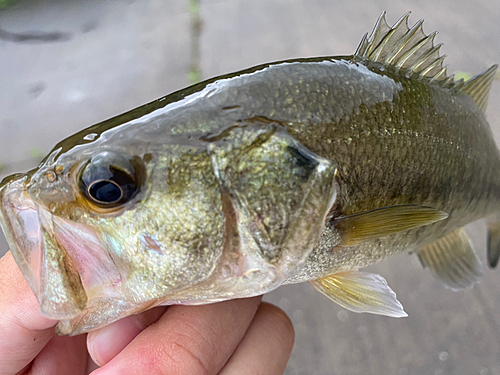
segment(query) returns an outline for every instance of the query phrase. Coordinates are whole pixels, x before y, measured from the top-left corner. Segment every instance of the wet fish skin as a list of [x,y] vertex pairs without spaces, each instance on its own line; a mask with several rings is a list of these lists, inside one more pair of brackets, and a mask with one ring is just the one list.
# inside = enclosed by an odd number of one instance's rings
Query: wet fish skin
[[[61,320],[59,333],[79,334],[156,305],[178,303],[199,304],[266,293],[283,284],[320,279],[315,286],[325,294],[334,293],[337,279],[354,286],[357,294],[370,293],[388,301],[392,316],[405,315],[393,292],[378,277],[356,276],[353,271],[401,252],[415,250],[439,240],[468,223],[500,210],[500,157],[483,113],[485,103],[478,103],[457,84],[435,76],[431,78],[358,55],[299,59],[266,64],[202,82],[89,128],[60,142],[36,170],[7,178],[0,186],[1,222],[16,259],[46,314]],[[401,207],[431,207],[439,213],[422,210],[435,218],[404,232],[387,235],[352,246],[342,246],[343,231],[335,223],[345,217],[394,206]],[[101,207],[88,199],[89,191],[82,188],[81,173],[99,160],[113,160],[121,170],[134,175],[138,192],[118,206]],[[381,310],[352,306],[352,310],[384,313],[384,303]],[[41,262],[54,258],[50,274]],[[320,281],[330,275],[339,275],[325,284]],[[462,285],[469,285],[479,273]]]
[[[500,210],[500,171],[499,154],[489,126],[483,114],[468,95],[403,77],[387,69],[367,62],[371,73],[393,79],[393,93],[384,95],[393,99],[368,106],[363,103],[350,113],[344,113],[337,122],[325,122],[311,127],[300,123],[290,128],[290,133],[311,150],[338,163],[337,179],[339,186],[338,198],[330,216],[345,215],[398,204],[413,204],[434,207],[450,214],[449,219],[435,224],[363,244],[355,251],[348,249],[333,252],[317,247],[312,253],[309,264],[295,280],[322,274],[327,270],[337,271],[366,266],[388,256],[404,251],[411,251],[434,241],[459,227]],[[350,83],[356,80],[350,76]]]
[[[214,137],[207,131],[203,135],[179,134],[179,131],[160,135],[154,127],[152,130],[128,123],[91,138],[87,133],[63,153],[58,145],[37,170],[6,180],[2,188],[3,224],[17,260],[38,297],[44,313],[61,320],[59,333],[79,333],[161,303],[205,303],[261,294],[280,285],[286,277],[307,256],[302,247],[312,248],[334,196],[334,164],[315,156],[274,124],[255,122],[235,127],[225,137]],[[119,156],[128,155],[145,177],[142,191],[130,202],[114,210],[102,210],[84,198],[77,180],[93,156],[106,152]],[[40,267],[32,265],[47,251],[49,258],[57,258],[60,252],[56,246],[50,246],[43,235],[43,244],[37,242],[37,235],[29,242],[11,228],[22,215],[38,226],[35,230],[52,234],[50,245],[57,243],[67,258],[76,259],[73,271],[81,276],[83,287],[70,289],[59,283],[52,289],[32,272]],[[58,297],[64,293],[72,296],[78,305],[88,303],[84,312],[75,317],[74,306]],[[66,274],[65,268],[51,270],[53,274]],[[266,160],[273,160],[274,169],[266,166]],[[238,227],[230,222],[238,216]]]

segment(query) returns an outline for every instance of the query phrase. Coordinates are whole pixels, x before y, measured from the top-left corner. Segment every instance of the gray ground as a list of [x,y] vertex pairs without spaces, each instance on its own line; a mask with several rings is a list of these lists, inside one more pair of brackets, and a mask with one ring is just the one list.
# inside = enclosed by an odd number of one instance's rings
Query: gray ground
[[[408,10],[413,10],[411,23],[425,17],[425,31],[440,30],[438,41],[444,42],[451,71],[480,72],[493,62],[500,62],[499,0],[464,1],[442,0],[384,0],[343,2],[331,0],[237,0],[231,1],[203,0],[199,8],[189,6],[189,0],[112,1],[40,0],[21,0],[0,14],[0,176],[32,167],[56,142],[78,130],[188,85],[198,75],[205,78],[274,60],[296,57],[349,54],[354,51],[362,35],[370,30],[382,10],[387,10],[389,22],[394,22]],[[456,293],[441,288],[412,256],[400,256],[370,268],[386,277],[410,315],[406,319],[396,319],[348,312],[331,302],[307,285],[287,286],[270,294],[265,298],[281,307],[292,317],[298,335],[286,374],[500,374],[500,271],[486,270],[482,283],[472,290]],[[488,113],[496,138],[500,142],[500,80],[492,89]],[[470,227],[470,232],[482,259],[485,252],[485,229],[479,224]],[[2,236],[0,240],[0,255],[8,249]],[[201,30],[197,31],[197,21],[201,19]]]

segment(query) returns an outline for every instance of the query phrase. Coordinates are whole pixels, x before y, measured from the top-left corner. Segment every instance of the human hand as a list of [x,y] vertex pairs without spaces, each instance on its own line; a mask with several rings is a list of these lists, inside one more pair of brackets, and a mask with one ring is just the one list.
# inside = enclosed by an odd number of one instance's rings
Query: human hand
[[[234,374],[283,374],[293,345],[294,333],[290,320],[279,308],[266,303],[260,303],[261,297],[256,297],[200,306],[182,306],[158,307],[140,314],[128,317],[96,331],[89,333],[87,338],[88,350],[95,362],[102,366],[92,375],[129,374]],[[0,261],[0,374],[69,374],[85,374],[89,354],[85,345],[86,334],[75,337],[60,337],[55,335],[53,326],[58,322],[43,317],[39,312],[37,302],[9,252]]]
[[61,337],[55,335],[54,327],[58,321],[45,318],[39,312],[38,302],[16,264],[10,251],[0,259],[0,375],[23,374],[85,374],[88,360],[88,353],[86,347],[86,335],[74,337]]

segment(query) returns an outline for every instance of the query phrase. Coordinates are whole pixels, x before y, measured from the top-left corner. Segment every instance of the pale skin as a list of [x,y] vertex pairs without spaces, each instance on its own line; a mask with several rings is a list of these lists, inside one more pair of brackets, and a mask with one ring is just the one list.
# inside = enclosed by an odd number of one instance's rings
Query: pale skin
[[87,374],[89,370],[88,364],[91,357],[101,367],[93,371],[91,375],[164,374],[216,375],[247,374],[272,375],[283,374],[293,346],[294,332],[291,322],[284,312],[275,306],[261,302],[261,297],[234,300],[210,305],[160,307],[124,319],[91,333],[74,337],[62,337],[55,335],[54,328],[57,322],[43,317],[39,312],[36,299],[18,268],[10,251],[0,261],[0,375],[47,374],[55,375],[66,374],[70,368],[72,374]]

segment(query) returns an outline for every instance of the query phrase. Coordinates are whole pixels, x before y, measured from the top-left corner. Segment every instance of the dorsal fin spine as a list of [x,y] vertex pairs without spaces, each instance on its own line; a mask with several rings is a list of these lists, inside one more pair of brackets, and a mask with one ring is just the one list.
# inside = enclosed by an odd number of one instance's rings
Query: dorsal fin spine
[[365,49],[368,43],[367,41],[368,37],[368,33],[365,33],[354,55],[361,55],[363,50]]
[[420,77],[424,77],[443,61],[447,56],[448,55],[444,55],[436,59],[420,73]]
[[453,84],[454,80],[454,75],[453,75],[449,77],[443,82],[445,86],[446,85]]
[[460,79],[454,83],[453,89],[460,91],[463,87],[465,84],[465,82],[463,78]]
[[396,68],[400,69],[408,59],[412,56],[420,49],[426,44],[430,41],[432,45],[434,37],[436,36],[438,32],[436,31],[421,40],[422,41],[409,50],[404,54],[401,57],[397,62],[396,64]]
[[426,36],[423,30],[423,20],[420,20],[410,28],[408,26],[409,12],[402,17],[391,27],[388,26],[385,17],[386,12],[383,12],[370,35],[364,36],[356,52],[356,56],[360,57],[389,66],[394,66],[397,70],[401,69],[406,70],[408,74],[425,72],[419,75],[419,79],[425,78],[443,81],[448,78],[442,68],[442,60],[438,60],[436,65],[429,69],[427,68],[431,65],[440,57],[438,53],[439,48],[434,47],[433,42],[436,32]]
[[446,75],[447,67],[448,66],[446,66],[442,68],[435,76],[431,78],[430,82],[432,82],[436,80],[442,75]]
[[[404,16],[399,19],[391,28],[390,26],[390,30],[382,40],[379,45],[377,45],[375,50],[375,54],[373,57],[376,61],[379,59],[380,55],[384,49],[385,45],[389,42],[392,37],[397,31],[404,21],[408,30],[408,18],[411,13],[412,12],[407,12]],[[384,20],[387,26],[387,22],[385,21],[385,17],[384,15]],[[391,55],[389,53],[388,57]],[[396,56],[396,54],[393,55]]]
[[414,25],[400,41],[395,47],[392,53],[386,59],[386,63],[388,64],[392,64],[394,59],[398,56],[407,44],[411,38],[415,35],[421,26],[422,26],[423,20],[421,20]]
[[375,47],[376,47],[375,43],[374,43],[377,38],[379,34],[383,32],[382,30],[384,27],[388,29],[388,25],[385,18],[386,13],[384,10],[381,15],[377,21],[373,30],[370,36],[368,36],[367,41],[368,42],[367,49],[365,54],[367,55],[371,54],[371,50]]
[[372,54],[372,50],[377,47],[376,39],[377,40],[379,36],[379,35],[388,32],[385,30],[390,30],[390,28],[387,23],[385,18],[386,12],[384,11],[378,19],[373,31],[372,31],[371,35],[368,36],[367,41],[367,47],[365,51],[364,50],[364,55],[367,56]]
[[420,60],[416,61],[414,65],[413,65],[408,69],[411,71],[417,72],[419,68],[423,65],[425,66],[425,64],[430,57],[435,53],[439,51],[443,44],[439,42],[439,44],[435,46],[426,53]]
[[488,95],[497,65],[493,66],[483,73],[466,82],[462,79],[455,82],[453,76],[447,76],[447,67],[442,65],[446,55],[440,56],[439,52],[442,42],[434,46],[434,40],[437,32],[426,35],[423,30],[423,20],[419,20],[412,28],[408,28],[409,11],[391,27],[387,25],[385,10],[378,19],[372,32],[364,35],[356,51],[355,56],[395,68],[396,72],[401,71],[408,77],[412,76],[419,80],[438,85],[456,92],[462,92],[471,96],[481,111],[485,112]]

